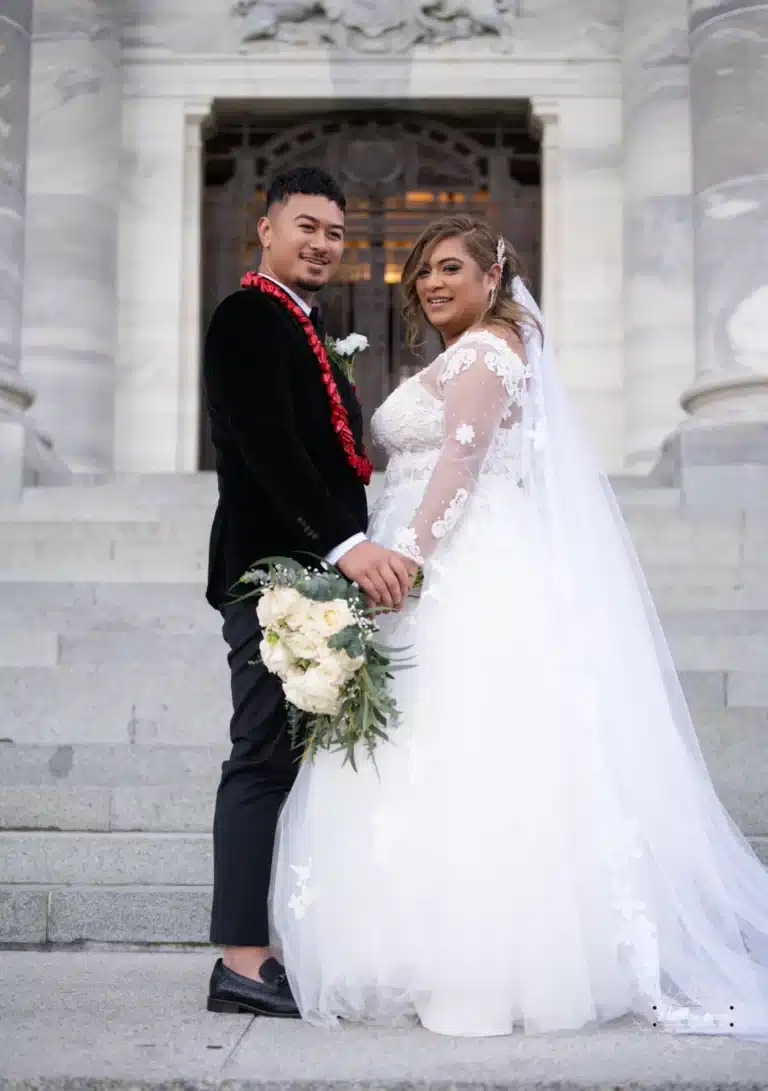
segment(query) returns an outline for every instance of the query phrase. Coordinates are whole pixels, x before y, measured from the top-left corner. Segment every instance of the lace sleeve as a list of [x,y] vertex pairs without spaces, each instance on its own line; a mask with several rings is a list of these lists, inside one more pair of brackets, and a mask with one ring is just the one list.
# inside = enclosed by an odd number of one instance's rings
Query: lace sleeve
[[409,526],[398,528],[392,547],[421,565],[439,543],[458,522],[475,486],[494,436],[514,405],[521,406],[528,371],[522,359],[497,337],[490,345],[487,339],[467,337],[447,355],[439,381],[443,391],[444,407],[444,436],[440,456],[428,484],[422,501]]

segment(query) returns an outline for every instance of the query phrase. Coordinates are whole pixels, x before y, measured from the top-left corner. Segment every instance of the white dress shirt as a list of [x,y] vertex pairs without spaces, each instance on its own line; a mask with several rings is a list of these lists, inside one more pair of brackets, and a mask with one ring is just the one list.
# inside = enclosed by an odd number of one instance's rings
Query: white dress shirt
[[310,304],[298,295],[289,287],[272,276],[260,272],[260,275],[274,283],[290,296],[293,300],[304,312],[309,317],[312,308]]
[[[339,544],[325,558],[328,563],[336,565],[349,550],[362,542],[368,541],[365,533],[358,533]],[[307,302],[286,285],[275,278],[263,273],[261,275],[274,283],[289,295],[304,312],[308,317],[313,309]]]

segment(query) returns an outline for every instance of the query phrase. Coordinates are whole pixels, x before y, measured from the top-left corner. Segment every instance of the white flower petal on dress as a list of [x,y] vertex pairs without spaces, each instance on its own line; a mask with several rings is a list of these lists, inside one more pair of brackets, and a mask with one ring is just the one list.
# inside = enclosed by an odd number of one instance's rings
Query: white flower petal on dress
[[487,368],[494,374],[501,378],[505,389],[514,404],[520,405],[522,403],[523,383],[531,374],[529,366],[518,355],[508,347],[506,351],[488,352],[484,353],[484,361]]
[[297,920],[300,920],[304,918],[306,914],[306,905],[300,896],[294,894],[289,901],[288,905],[293,912]]
[[463,446],[467,446],[473,443],[475,436],[475,431],[472,425],[468,423],[463,423],[456,429],[455,436],[456,440]]
[[526,432],[526,438],[530,440],[535,450],[541,450],[546,444],[546,431],[542,421],[537,421],[533,427]]
[[399,527],[395,533],[392,546],[394,551],[399,552],[413,560],[418,564],[423,564],[423,558],[417,543],[417,535],[415,530],[410,527]]
[[309,906],[314,903],[316,896],[309,886],[309,880],[312,868],[312,861],[310,858],[305,865],[289,865],[290,870],[296,874],[296,889],[288,901],[288,905],[297,920],[303,919]]
[[445,353],[443,370],[440,379],[441,386],[447,381],[469,368],[477,360],[478,352],[475,348],[464,347],[459,344]]
[[444,513],[443,517],[432,524],[431,529],[432,535],[436,538],[442,538],[455,526],[469,497],[469,493],[467,489],[459,488]]

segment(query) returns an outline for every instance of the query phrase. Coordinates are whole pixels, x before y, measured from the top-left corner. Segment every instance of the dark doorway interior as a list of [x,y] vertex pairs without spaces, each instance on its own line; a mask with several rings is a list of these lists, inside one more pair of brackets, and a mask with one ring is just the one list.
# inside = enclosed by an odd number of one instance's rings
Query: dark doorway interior
[[[484,214],[515,244],[523,259],[534,293],[538,296],[541,261],[540,143],[527,100],[471,104],[471,108],[431,103],[428,112],[411,103],[380,110],[331,108],[297,116],[297,111],[269,114],[261,103],[220,102],[205,147],[203,321],[206,325],[218,302],[236,287],[244,270],[258,266],[259,250],[256,226],[263,209],[264,193],[273,175],[296,164],[316,164],[330,170],[342,183],[348,197],[346,253],[340,274],[320,298],[330,333],[340,336],[353,331],[366,334],[371,346],[360,362],[358,386],[368,422],[373,411],[397,384],[440,352],[440,341],[433,333],[415,356],[404,345],[399,286],[401,267],[416,237],[429,222],[453,210]],[[202,470],[214,466],[206,421],[202,422],[200,460]],[[378,468],[382,453],[372,450]]]

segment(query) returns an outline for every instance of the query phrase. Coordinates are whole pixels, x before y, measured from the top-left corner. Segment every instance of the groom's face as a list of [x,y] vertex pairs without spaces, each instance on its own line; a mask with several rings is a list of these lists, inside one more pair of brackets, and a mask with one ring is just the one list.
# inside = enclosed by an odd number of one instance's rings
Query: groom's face
[[312,295],[329,281],[340,264],[344,247],[344,214],[335,202],[323,196],[297,194],[273,205],[259,223],[259,236],[263,247],[262,270],[303,295]]

